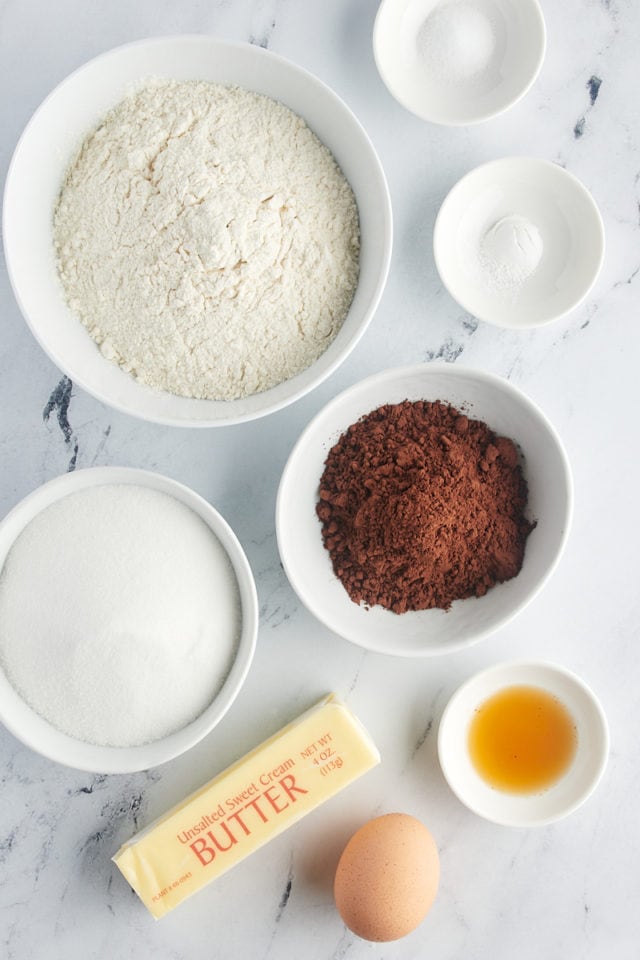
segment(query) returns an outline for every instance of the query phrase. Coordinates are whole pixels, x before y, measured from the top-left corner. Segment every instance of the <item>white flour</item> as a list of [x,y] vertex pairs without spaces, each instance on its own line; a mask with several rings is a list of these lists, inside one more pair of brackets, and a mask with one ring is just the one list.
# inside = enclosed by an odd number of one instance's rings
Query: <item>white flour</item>
[[353,297],[359,270],[359,230],[357,209],[352,191],[328,149],[312,133],[302,119],[277,102],[242,89],[201,82],[156,81],[121,102],[87,139],[68,173],[54,214],[54,235],[60,275],[70,307],[89,330],[105,355],[150,386],[183,396],[226,400],[263,391],[305,369],[324,351],[340,329]]

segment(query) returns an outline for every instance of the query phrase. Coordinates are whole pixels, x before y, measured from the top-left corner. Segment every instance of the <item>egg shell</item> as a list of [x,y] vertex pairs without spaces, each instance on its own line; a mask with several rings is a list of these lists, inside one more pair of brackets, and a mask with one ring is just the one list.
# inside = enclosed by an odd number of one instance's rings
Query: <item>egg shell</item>
[[391,813],[372,819],[355,832],[345,848],[338,863],[334,884],[334,895],[337,908],[347,926],[360,937],[369,941],[384,942],[399,939],[413,930],[422,922],[433,903],[438,888],[440,871],[438,851],[432,835],[420,821],[410,815]]

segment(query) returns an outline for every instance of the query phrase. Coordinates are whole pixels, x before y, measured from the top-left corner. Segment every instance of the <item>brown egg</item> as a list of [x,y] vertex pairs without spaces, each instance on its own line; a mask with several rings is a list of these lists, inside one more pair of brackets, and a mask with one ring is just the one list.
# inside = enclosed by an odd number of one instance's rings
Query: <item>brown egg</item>
[[420,821],[410,815],[394,813],[378,817],[366,823],[350,839],[339,860],[334,883],[334,894],[337,908],[347,926],[362,939],[380,942],[392,941],[405,936],[420,924],[432,905],[438,888],[440,871],[438,851],[433,837]]

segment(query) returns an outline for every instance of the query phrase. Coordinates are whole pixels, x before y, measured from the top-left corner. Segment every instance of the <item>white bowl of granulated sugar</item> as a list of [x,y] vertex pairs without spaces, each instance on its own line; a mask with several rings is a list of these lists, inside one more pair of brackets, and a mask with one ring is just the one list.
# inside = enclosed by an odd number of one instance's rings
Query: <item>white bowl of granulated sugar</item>
[[315,387],[337,368],[361,338],[380,300],[389,267],[392,238],[391,204],[383,170],[368,136],[347,106],[324,83],[292,63],[254,45],[224,42],[206,35],[146,39],[114,49],[85,64],[61,83],[36,111],[17,145],[6,181],[3,232],[8,273],[23,315],[43,349],[73,381],[110,406],[143,419],[176,426],[217,426],[255,419],[286,406]]
[[100,773],[124,773],[151,768],[180,755],[204,738],[222,719],[240,691],[253,658],[258,624],[257,594],[248,561],[231,528],[211,505],[185,486],[160,475],[136,469],[109,467],[76,471],[50,481],[22,500],[0,523],[0,721],[25,744],[49,759],[78,769]]

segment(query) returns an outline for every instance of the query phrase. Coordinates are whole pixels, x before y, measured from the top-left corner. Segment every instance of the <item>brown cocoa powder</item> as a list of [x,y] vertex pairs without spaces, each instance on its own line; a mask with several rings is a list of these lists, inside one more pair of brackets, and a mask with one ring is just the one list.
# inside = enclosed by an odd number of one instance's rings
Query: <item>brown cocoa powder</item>
[[353,601],[368,606],[379,605],[397,613],[434,608],[448,609],[454,600],[483,595],[494,585],[516,576],[522,567],[526,539],[535,525],[525,518],[528,492],[515,445],[510,439],[496,436],[485,423],[470,418],[444,402],[404,402],[378,408],[351,425],[329,452],[321,480],[317,514],[322,523],[322,537],[336,573]]

